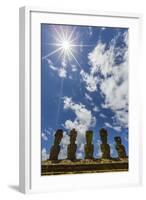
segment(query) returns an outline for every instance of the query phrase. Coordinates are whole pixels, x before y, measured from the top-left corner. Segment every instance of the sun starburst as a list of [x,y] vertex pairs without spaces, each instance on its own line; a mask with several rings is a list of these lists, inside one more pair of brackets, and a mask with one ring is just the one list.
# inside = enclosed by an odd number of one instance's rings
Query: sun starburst
[[43,57],[43,59],[46,59],[51,56],[57,53],[58,53],[58,59],[62,57],[62,59],[69,60],[69,62],[72,58],[80,68],[81,67],[80,64],[77,59],[75,54],[80,51],[77,51],[77,47],[87,47],[92,45],[89,45],[77,44],[78,38],[76,32],[75,33],[76,28],[75,26],[72,28],[68,26],[57,25],[56,27],[54,24],[53,29],[55,34],[53,34],[54,40],[57,41],[53,43],[49,43],[48,45],[52,45],[53,47],[57,47],[53,51]]

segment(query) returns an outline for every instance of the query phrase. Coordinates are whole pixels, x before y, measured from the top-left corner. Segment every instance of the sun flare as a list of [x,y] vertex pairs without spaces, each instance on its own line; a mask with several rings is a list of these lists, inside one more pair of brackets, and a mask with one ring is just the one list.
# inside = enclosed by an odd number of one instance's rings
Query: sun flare
[[80,63],[78,61],[76,56],[78,51],[77,48],[88,47],[92,45],[78,44],[79,41],[75,31],[76,29],[75,27],[71,29],[70,29],[66,27],[60,26],[60,28],[57,28],[55,25],[53,29],[55,33],[53,37],[55,41],[55,42],[47,44],[56,47],[56,49],[55,49],[46,55],[41,58],[45,59],[49,59],[47,58],[57,53],[58,55],[58,60],[59,58],[63,59],[62,58],[69,61],[74,60],[74,61],[81,69]]
[[71,42],[67,40],[63,40],[65,41],[62,41],[61,45],[62,47],[65,51],[69,51],[71,48]]

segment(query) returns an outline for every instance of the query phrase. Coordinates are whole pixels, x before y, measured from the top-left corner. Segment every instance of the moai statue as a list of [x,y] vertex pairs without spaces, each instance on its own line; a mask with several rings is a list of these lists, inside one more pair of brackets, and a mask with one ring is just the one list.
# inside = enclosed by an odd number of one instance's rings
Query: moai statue
[[110,159],[110,147],[108,143],[107,142],[107,137],[108,133],[107,133],[106,129],[102,128],[100,131],[100,136],[102,144],[100,145],[102,154],[102,158],[105,159]]
[[116,145],[115,145],[118,155],[119,158],[126,158],[126,153],[124,145],[122,145],[121,138],[122,137],[114,137],[114,139],[116,143]]
[[85,150],[85,159],[93,159],[94,145],[92,144],[93,132],[91,131],[86,131],[86,143],[84,148]]
[[76,154],[77,146],[75,142],[76,140],[77,135],[77,131],[74,129],[73,128],[70,132],[70,143],[67,148],[67,159],[71,160],[72,161],[76,160]]
[[53,161],[58,161],[58,157],[60,150],[60,145],[59,145],[63,136],[63,130],[59,129],[58,129],[55,134],[54,144],[51,148],[50,152],[50,156],[49,159]]

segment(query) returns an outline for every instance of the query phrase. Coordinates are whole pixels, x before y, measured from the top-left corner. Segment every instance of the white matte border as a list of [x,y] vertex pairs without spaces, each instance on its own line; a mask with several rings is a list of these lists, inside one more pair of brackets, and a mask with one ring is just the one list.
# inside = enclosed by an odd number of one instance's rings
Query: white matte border
[[[112,13],[98,13],[95,12],[87,15],[82,12],[70,14],[50,12],[46,10],[42,11],[39,9],[27,9],[29,17],[27,22],[30,29],[30,49],[29,47],[30,53],[29,61],[25,67],[31,69],[26,72],[30,74],[30,88],[26,91],[30,96],[30,108],[28,116],[30,116],[30,128],[26,135],[29,136],[30,154],[26,155],[28,163],[27,167],[28,167],[30,175],[25,187],[27,188],[26,192],[53,191],[69,190],[79,188],[93,189],[94,188],[101,187],[137,185],[140,181],[140,157],[139,153],[140,143],[140,125],[139,121],[140,117],[139,108],[139,99],[137,78],[139,73],[138,53],[140,38],[140,16],[136,15],[128,15],[120,14],[115,15]],[[41,43],[40,36],[40,23],[83,25],[94,26],[124,27],[129,28],[129,99],[129,172],[115,172],[91,174],[62,175],[58,176],[41,176],[41,152],[40,113],[40,74],[41,60],[40,47]]]

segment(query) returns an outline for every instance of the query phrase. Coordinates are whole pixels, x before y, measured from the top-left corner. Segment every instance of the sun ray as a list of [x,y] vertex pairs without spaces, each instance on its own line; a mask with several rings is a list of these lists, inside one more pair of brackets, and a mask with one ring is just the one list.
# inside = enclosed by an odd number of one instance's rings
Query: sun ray
[[62,49],[62,47],[58,48],[50,53],[42,57],[42,59],[45,59],[50,56],[56,53]]
[[62,40],[66,40],[66,35],[64,31],[62,26],[60,27],[61,33],[62,35],[60,36],[62,36],[61,39]]
[[47,43],[47,45],[52,46],[60,46],[60,43]]
[[72,44],[73,47],[92,47],[96,45],[88,45],[76,44]]
[[76,27],[74,25],[72,29],[64,25],[59,25],[57,30],[56,26],[53,26],[56,34],[56,37],[54,33],[54,38],[56,41],[57,42],[49,43],[47,45],[56,47],[56,49],[45,56],[42,58],[44,59],[57,53],[58,51],[59,53],[56,61],[58,62],[58,61],[61,57],[70,62],[71,62],[72,58],[75,61],[80,68],[81,70],[82,68],[78,60],[75,55],[76,52],[78,47],[92,47],[95,45],[91,44],[78,44],[77,42],[79,39],[79,35],[77,34],[75,34]]
[[71,50],[70,52],[71,56],[72,56],[80,68],[82,69],[81,65],[80,64],[76,58],[73,54]]
[[62,38],[60,34],[56,28],[55,25],[53,27],[58,37],[59,38],[55,37],[55,39],[59,40],[63,39]]
[[62,49],[59,54],[58,58],[56,60],[56,64],[61,57],[62,55],[62,58],[64,54],[63,49]]
[[68,40],[72,40],[71,39],[76,29],[76,27],[74,27],[71,32],[68,38]]

